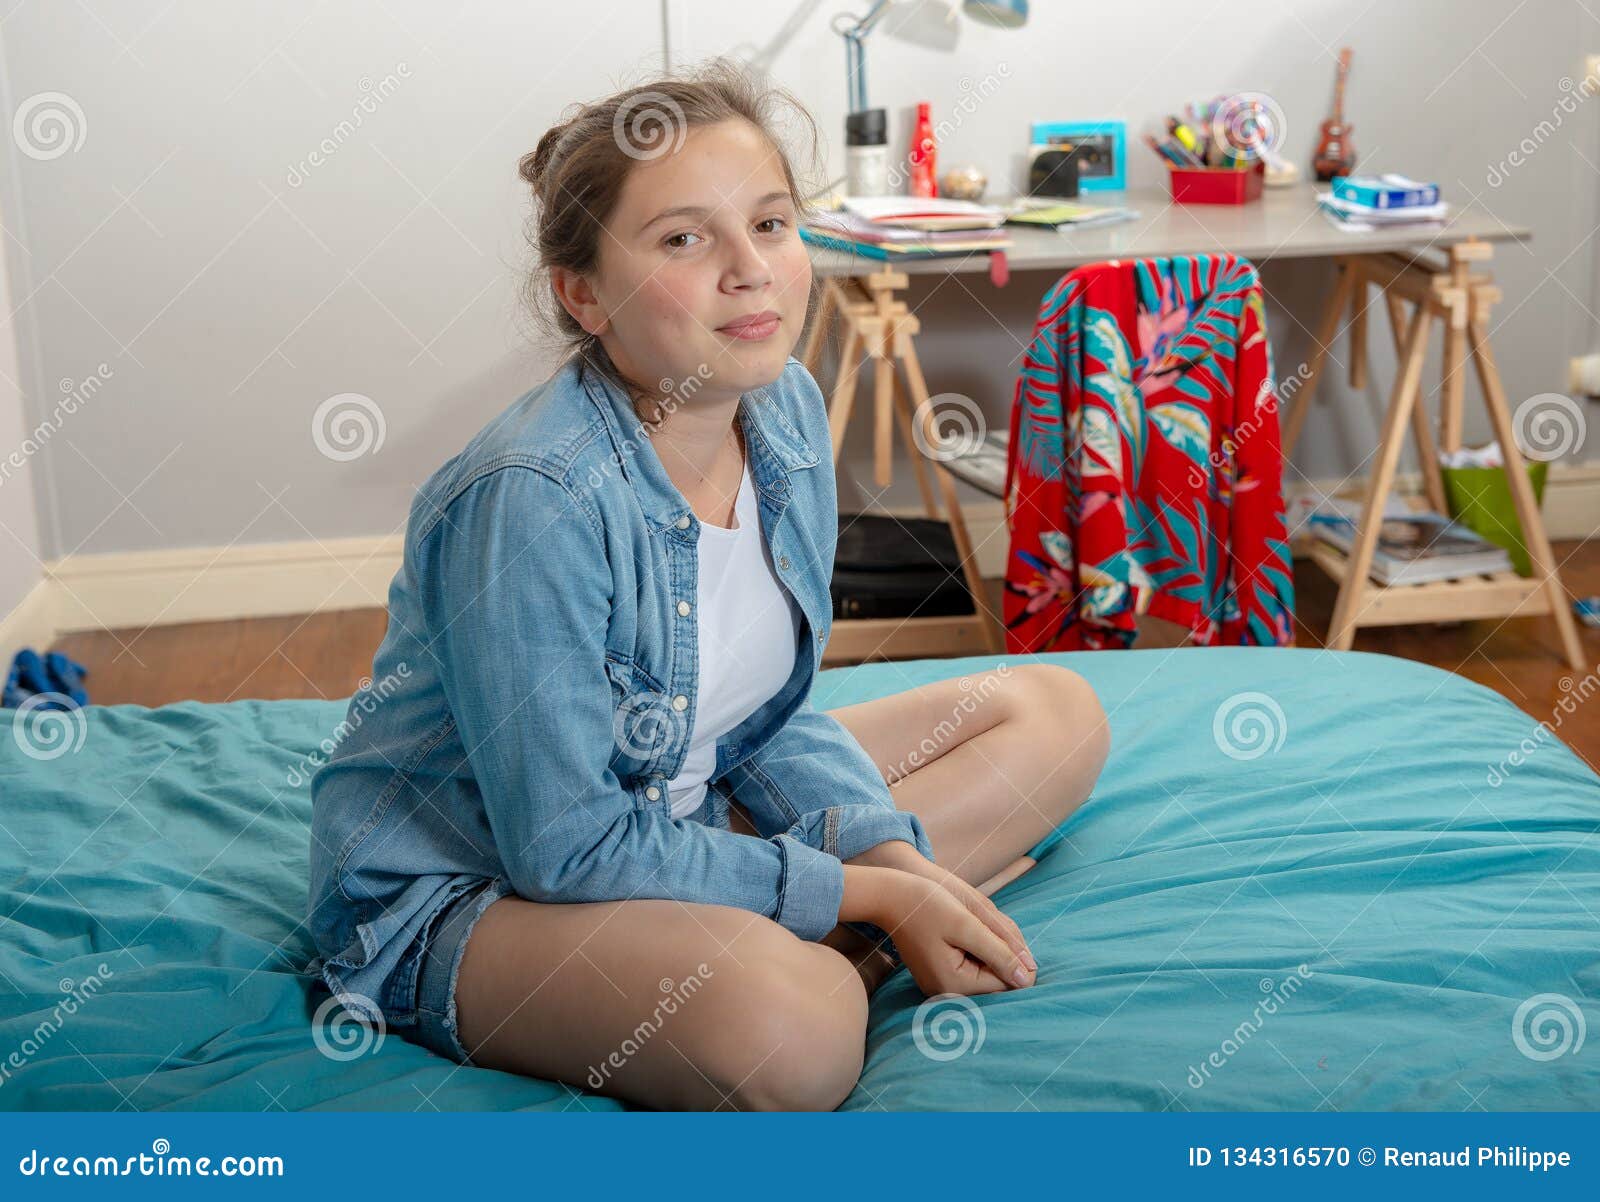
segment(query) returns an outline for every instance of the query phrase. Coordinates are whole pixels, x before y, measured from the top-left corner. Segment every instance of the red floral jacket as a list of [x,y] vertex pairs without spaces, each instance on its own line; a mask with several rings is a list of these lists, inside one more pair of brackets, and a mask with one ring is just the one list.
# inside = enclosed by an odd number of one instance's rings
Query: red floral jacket
[[1045,295],[1015,389],[1005,501],[1010,540],[1003,605],[1007,650],[1017,652],[1130,646],[1136,636],[1135,615],[1144,612],[1185,626],[1196,644],[1291,644],[1294,582],[1285,529],[1277,400],[1258,275],[1250,261],[1223,254],[1106,262],[1071,271]]

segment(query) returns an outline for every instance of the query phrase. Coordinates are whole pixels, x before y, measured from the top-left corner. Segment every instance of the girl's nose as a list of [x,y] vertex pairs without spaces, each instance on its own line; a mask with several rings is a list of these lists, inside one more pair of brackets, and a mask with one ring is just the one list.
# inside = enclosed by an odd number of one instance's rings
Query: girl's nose
[[731,241],[730,259],[724,274],[724,286],[730,289],[745,289],[758,288],[772,282],[772,272],[765,256],[747,234]]

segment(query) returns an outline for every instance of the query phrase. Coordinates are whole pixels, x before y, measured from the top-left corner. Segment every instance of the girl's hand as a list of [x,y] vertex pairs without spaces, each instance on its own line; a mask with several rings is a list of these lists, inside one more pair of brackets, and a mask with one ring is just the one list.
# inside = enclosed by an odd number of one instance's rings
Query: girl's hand
[[1004,913],[987,895],[955,874],[925,858],[913,845],[901,840],[890,840],[876,846],[851,861],[895,868],[930,880],[945,889],[1018,955],[1032,972],[1036,972],[1038,966],[1017,923]]
[[909,872],[897,872],[888,902],[878,924],[889,933],[919,988],[929,997],[942,993],[970,995],[995,992],[1032,985],[1035,970],[1001,937],[940,882]]

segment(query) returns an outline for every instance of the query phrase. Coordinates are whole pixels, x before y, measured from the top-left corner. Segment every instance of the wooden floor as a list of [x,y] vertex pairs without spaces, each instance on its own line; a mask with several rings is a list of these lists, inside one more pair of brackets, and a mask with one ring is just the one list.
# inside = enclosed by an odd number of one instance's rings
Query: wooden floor
[[[92,702],[155,705],[186,699],[217,702],[249,698],[344,698],[371,669],[372,656],[386,629],[386,612],[374,609],[301,616],[64,635],[56,646],[90,669],[86,683]],[[1558,700],[1576,684],[1547,618],[1468,621],[1451,626],[1388,627],[1357,632],[1356,649],[1406,657],[1456,672],[1501,693],[1538,720],[1556,721]],[[1333,607],[1334,586],[1313,563],[1296,561],[1297,641],[1302,646],[1322,646]],[[1566,586],[1578,596],[1600,594],[1600,541],[1556,543],[1555,551]],[[1600,772],[1600,710],[1567,716],[1555,733]],[[1136,645],[1169,646],[1180,642],[1176,628],[1153,622]],[[1579,627],[1591,673],[1600,672],[1600,629]],[[997,603],[999,581],[991,582]]]

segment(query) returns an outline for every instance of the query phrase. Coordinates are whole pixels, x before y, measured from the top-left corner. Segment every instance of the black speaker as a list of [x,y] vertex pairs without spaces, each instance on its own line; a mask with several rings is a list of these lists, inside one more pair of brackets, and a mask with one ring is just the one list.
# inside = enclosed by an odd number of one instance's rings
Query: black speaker
[[1033,156],[1030,162],[1028,191],[1030,195],[1069,198],[1076,198],[1081,190],[1078,153],[1076,147],[1064,146],[1039,150]]
[[933,519],[874,514],[840,514],[838,540],[830,589],[835,619],[965,615],[976,612],[948,523]]

